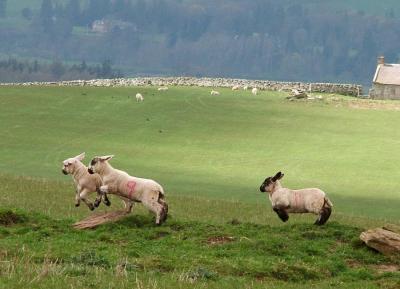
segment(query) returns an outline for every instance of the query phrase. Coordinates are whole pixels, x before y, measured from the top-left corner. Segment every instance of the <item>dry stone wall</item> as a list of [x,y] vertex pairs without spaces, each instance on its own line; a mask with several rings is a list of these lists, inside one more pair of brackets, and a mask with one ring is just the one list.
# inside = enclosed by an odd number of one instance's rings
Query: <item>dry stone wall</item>
[[148,86],[187,86],[210,87],[231,87],[237,85],[242,87],[247,86],[251,88],[256,87],[261,90],[284,91],[289,91],[293,89],[302,90],[310,92],[321,92],[355,96],[361,96],[363,93],[361,85],[353,84],[323,83],[288,82],[283,82],[264,80],[230,79],[232,78],[206,78],[184,77],[139,77],[137,78],[98,79],[90,80],[80,80],[53,82],[37,82],[15,83],[1,83],[0,85],[44,86],[84,86],[111,87]]

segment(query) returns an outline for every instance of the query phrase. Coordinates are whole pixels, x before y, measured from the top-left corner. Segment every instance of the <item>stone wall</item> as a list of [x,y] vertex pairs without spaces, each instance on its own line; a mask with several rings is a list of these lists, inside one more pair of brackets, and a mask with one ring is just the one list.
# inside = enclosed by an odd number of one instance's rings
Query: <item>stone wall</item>
[[115,86],[119,87],[134,86],[188,86],[211,87],[231,87],[235,85],[252,87],[256,87],[261,90],[284,91],[289,91],[292,89],[304,90],[310,92],[321,92],[332,93],[355,96],[359,96],[363,94],[362,85],[350,84],[324,83],[285,82],[263,80],[251,80],[241,79],[219,78],[206,78],[184,77],[140,77],[138,78],[99,79],[91,80],[81,80],[54,82],[38,82],[16,83],[1,83],[0,85],[16,85],[29,86],[33,85],[44,86],[103,86],[108,87]]

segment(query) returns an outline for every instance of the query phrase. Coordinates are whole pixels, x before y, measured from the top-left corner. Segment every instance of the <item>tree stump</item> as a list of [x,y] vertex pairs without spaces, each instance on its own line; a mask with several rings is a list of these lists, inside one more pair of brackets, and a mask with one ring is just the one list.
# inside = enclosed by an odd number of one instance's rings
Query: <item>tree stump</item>
[[109,212],[98,214],[93,214],[82,220],[77,222],[73,225],[74,228],[80,230],[94,228],[102,224],[108,223],[111,222],[115,222],[125,217],[129,214],[125,211],[121,210],[117,211]]
[[396,258],[400,258],[400,233],[399,235],[400,230],[397,226],[391,225],[387,225],[382,228],[378,228],[369,230],[361,233],[360,238],[366,245],[376,250],[385,255],[390,256]]

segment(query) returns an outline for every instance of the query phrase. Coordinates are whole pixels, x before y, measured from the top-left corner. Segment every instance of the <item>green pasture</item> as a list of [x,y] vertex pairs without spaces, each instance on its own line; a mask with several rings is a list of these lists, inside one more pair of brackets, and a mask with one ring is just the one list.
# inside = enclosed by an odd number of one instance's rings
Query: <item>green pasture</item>
[[[74,87],[22,87],[0,86],[0,288],[197,288],[399,288],[399,256],[385,257],[365,247],[359,240],[359,235],[364,229],[390,223],[399,224],[399,173],[397,169],[399,134],[397,127],[399,115],[397,102],[366,101],[324,93],[323,100],[289,102],[284,92],[261,92],[257,97],[248,92],[219,89],[221,96],[211,96],[208,88],[171,87],[168,91],[160,92],[154,87],[108,88]],[[84,232],[72,229],[72,223],[90,214],[86,206],[74,207],[74,190],[71,178],[61,173],[61,161],[84,151],[87,155],[86,164],[95,155],[116,154],[111,164],[136,176],[152,178],[164,185],[169,206],[169,218],[163,226],[156,227],[152,218],[140,205],[135,206],[133,215],[121,221]],[[326,191],[334,204],[333,216],[324,227],[313,226],[315,215],[291,215],[288,223],[282,223],[272,210],[267,197],[258,190],[263,179],[279,170],[285,173],[283,184],[292,188],[319,187]],[[112,207],[101,206],[97,211],[103,212],[121,208],[121,201],[111,196]],[[138,91],[144,95],[144,103],[137,103],[134,96]]]
[[[291,188],[318,187],[324,190],[334,202],[334,213],[398,222],[400,215],[400,171],[398,167],[400,136],[398,125],[400,114],[397,110],[377,109],[354,109],[346,105],[348,98],[340,98],[336,101],[328,101],[333,96],[325,95],[325,100],[310,102],[290,102],[285,99],[286,94],[277,92],[262,92],[256,97],[245,91],[233,92],[227,89],[220,89],[221,96],[211,96],[207,88],[174,87],[164,93],[153,88],[22,87],[0,87],[0,172],[4,175],[33,177],[70,183],[70,178],[61,174],[61,161],[84,151],[87,155],[86,164],[95,155],[115,154],[112,165],[137,176],[152,178],[160,182],[170,196],[194,196],[207,199],[237,201],[249,204],[262,204],[269,208],[266,197],[257,190],[264,178],[280,170],[286,173],[282,183]],[[143,103],[137,103],[133,97],[137,92],[141,92],[145,99]],[[71,186],[71,200],[74,191]]]

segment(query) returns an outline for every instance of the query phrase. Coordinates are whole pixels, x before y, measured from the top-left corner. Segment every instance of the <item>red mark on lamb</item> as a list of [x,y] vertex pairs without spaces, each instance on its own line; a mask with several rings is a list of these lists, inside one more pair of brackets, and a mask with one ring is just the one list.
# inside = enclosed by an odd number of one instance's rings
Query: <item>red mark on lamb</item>
[[129,198],[133,198],[131,197],[133,196],[136,185],[136,182],[134,181],[128,181],[127,184],[126,183]]

